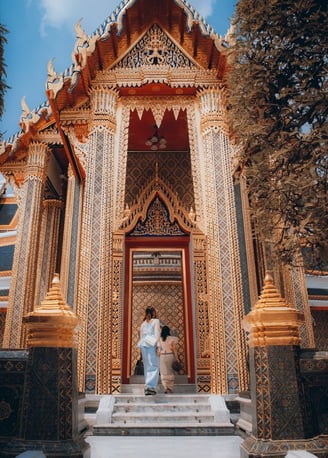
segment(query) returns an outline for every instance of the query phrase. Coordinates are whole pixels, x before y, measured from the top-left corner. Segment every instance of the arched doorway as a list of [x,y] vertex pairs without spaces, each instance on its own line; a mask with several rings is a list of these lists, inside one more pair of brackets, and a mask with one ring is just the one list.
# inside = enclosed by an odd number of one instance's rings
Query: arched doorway
[[124,240],[122,246],[124,253],[124,285],[123,292],[124,296],[123,323],[123,337],[121,371],[122,383],[129,383],[130,378],[133,374],[135,365],[139,355],[137,344],[139,337],[139,330],[144,314],[145,306],[154,305],[163,324],[167,324],[179,338],[179,355],[185,366],[185,374],[189,383],[195,383],[196,351],[195,345],[196,339],[194,335],[195,323],[195,295],[193,291],[192,271],[193,257],[191,246],[192,234],[195,229],[192,217],[178,200],[168,184],[161,179],[156,172],[154,178],[144,189],[133,208],[126,208],[126,215],[121,229],[124,233]]

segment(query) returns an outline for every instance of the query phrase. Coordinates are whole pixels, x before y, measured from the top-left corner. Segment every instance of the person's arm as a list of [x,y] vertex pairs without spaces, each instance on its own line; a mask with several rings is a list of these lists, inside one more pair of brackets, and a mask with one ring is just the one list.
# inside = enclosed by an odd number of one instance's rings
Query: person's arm
[[160,346],[160,333],[161,335],[160,323],[158,319],[155,319],[155,335],[157,342],[157,346]]
[[160,338],[161,332],[160,323],[159,319],[155,319],[155,336],[157,340],[157,355],[160,356],[161,350]]
[[177,350],[176,339],[172,339],[171,348],[176,360],[178,360],[178,355]]

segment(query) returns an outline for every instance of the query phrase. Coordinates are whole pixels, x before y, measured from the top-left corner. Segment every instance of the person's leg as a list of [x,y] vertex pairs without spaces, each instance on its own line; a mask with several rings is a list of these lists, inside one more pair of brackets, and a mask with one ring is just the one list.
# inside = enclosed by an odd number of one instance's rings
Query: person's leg
[[167,393],[168,385],[169,379],[168,381],[168,376],[169,372],[167,364],[168,364],[168,356],[170,356],[166,354],[162,354],[160,357],[160,368],[161,382],[165,393]]
[[166,378],[166,387],[167,391],[172,393],[173,392],[175,377],[174,375],[167,375]]
[[145,392],[147,395],[146,391],[151,391],[151,395],[154,391],[156,394],[156,388],[158,383],[159,373],[159,358],[157,355],[156,347],[142,347],[142,353],[144,364],[145,386],[146,384]]
[[175,359],[174,355],[168,355],[167,366],[167,377],[166,375],[167,381],[167,388],[168,392],[173,392],[174,383],[175,379],[175,375],[174,371],[172,367],[172,363],[173,363]]

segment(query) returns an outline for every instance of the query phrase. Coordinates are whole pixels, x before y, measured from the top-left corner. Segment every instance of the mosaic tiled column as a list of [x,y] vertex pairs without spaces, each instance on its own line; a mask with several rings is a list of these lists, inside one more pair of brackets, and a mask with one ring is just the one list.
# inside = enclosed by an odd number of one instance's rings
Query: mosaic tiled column
[[302,393],[298,366],[299,328],[303,320],[303,314],[290,305],[281,297],[273,283],[272,275],[267,274],[264,281],[264,287],[260,298],[253,309],[244,319],[244,326],[249,335],[252,410],[252,435],[244,441],[241,447],[241,457],[258,457],[273,456],[277,458],[285,456],[288,449],[297,449],[304,434],[302,406]]
[[246,365],[246,345],[241,326],[241,322],[244,313],[243,304],[242,282],[240,264],[236,213],[235,206],[231,158],[232,152],[224,122],[224,91],[218,88],[202,90],[199,95],[203,154],[203,169],[205,196],[205,227],[208,243],[208,284],[210,331],[211,377],[211,389],[213,393],[235,393],[246,388],[248,380]]
[[303,348],[314,348],[315,346],[313,327],[313,323],[308,299],[308,295],[306,286],[305,273],[304,267],[302,267],[303,260],[299,258],[298,266],[291,268],[287,266],[283,268],[283,272],[285,296],[288,301],[289,302],[295,305],[296,309],[304,313],[304,322],[300,329],[300,333],[301,341],[300,346]]
[[49,288],[56,268],[59,229],[61,210],[64,203],[58,199],[48,199],[43,202],[43,209],[41,227],[39,238],[39,245],[40,247],[38,259],[38,269],[40,273],[36,280],[36,293],[34,303],[37,304],[42,300],[43,300]]
[[81,222],[81,243],[82,249],[79,254],[79,281],[77,291],[77,313],[81,320],[79,344],[79,363],[80,391],[104,393],[111,393],[113,351],[112,346],[112,302],[113,298],[112,271],[112,237],[115,206],[115,188],[116,178],[115,173],[118,169],[118,159],[115,155],[117,97],[115,92],[109,89],[95,88],[92,93],[93,119],[87,144],[88,148],[85,165],[86,177],[85,181]]
[[25,331],[22,325],[22,319],[24,315],[33,309],[34,303],[40,228],[41,226],[42,204],[49,154],[47,145],[39,142],[34,142],[30,144],[28,154],[26,172],[21,195],[20,206],[20,217],[17,232],[17,238],[15,246],[15,251],[12,270],[13,274],[9,299],[9,304],[5,328],[3,343],[3,348],[24,348],[26,343]]
[[68,167],[68,176],[66,198],[65,214],[63,238],[60,271],[62,291],[69,305],[71,306],[75,305],[76,276],[77,268],[77,252],[79,231],[80,215],[81,187],[74,175],[71,166]]
[[11,458],[26,450],[35,450],[42,451],[47,457],[66,458],[72,457],[81,458],[88,456],[89,445],[80,436],[78,430],[78,403],[75,329],[79,320],[64,300],[60,288],[59,278],[55,275],[50,289],[40,306],[35,307],[34,311],[27,314],[24,319],[27,329],[27,344],[29,348],[28,360],[25,374],[25,378],[22,411],[18,437],[6,444],[5,450],[1,450],[1,456]]

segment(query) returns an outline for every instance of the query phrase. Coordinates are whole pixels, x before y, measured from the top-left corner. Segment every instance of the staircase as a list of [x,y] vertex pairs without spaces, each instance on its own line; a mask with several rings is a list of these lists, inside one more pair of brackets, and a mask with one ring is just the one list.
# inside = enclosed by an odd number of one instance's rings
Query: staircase
[[[105,395],[98,398],[99,405],[96,413],[90,414],[87,420],[92,427],[94,436],[143,436],[148,435],[158,436],[229,435],[234,435],[234,426],[230,420],[230,413],[222,396],[191,393],[179,393],[169,394],[159,393],[153,396],[145,396],[142,392],[143,387],[139,385],[129,385],[128,390],[131,392],[114,395]],[[179,386],[176,385],[176,392]]]

